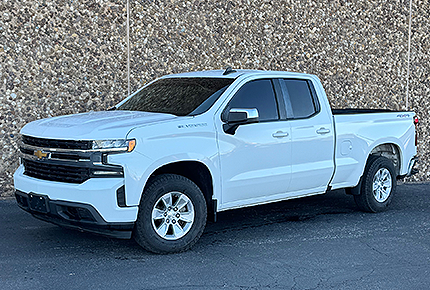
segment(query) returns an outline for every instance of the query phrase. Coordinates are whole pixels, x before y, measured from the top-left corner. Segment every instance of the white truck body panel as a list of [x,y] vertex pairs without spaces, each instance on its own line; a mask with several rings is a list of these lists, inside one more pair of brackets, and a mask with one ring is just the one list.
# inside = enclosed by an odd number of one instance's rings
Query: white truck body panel
[[333,189],[349,187],[357,185],[362,174],[368,157],[373,149],[382,144],[395,144],[399,149],[401,158],[399,175],[404,175],[407,173],[410,160],[417,154],[414,144],[415,128],[412,120],[415,115],[414,112],[389,112],[385,113],[379,113],[348,115],[335,115],[334,118],[336,126],[337,139],[337,143],[335,156],[336,170],[334,177],[331,183]]
[[[219,178],[219,169],[216,139],[216,134],[210,119],[204,114],[197,117],[180,117],[173,121],[161,124],[154,124],[146,126],[142,126],[132,130],[126,137],[136,139],[136,150],[131,154],[137,154],[146,158],[135,157],[128,157],[129,154],[123,154],[113,155],[109,157],[109,162],[120,165],[125,166],[125,173],[126,191],[127,205],[137,205],[139,204],[142,191],[148,179],[156,170],[164,165],[182,161],[196,161],[205,165],[211,171],[214,187],[214,192],[220,191]],[[170,143],[173,138],[176,141],[169,146],[165,145]],[[127,161],[122,155],[127,156]]]
[[77,140],[92,140],[119,139],[123,138],[132,128],[150,123],[177,118],[173,115],[144,112],[118,111],[100,111],[69,115],[37,120],[28,124],[22,128],[21,135],[38,136],[43,136],[48,135],[53,139],[70,139],[70,133]]

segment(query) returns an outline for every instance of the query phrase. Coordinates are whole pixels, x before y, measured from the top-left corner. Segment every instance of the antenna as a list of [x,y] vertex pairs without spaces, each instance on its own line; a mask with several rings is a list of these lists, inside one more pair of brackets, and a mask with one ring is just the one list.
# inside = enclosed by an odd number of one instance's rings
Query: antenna
[[236,72],[236,70],[233,70],[229,65],[225,70],[223,74],[224,75],[228,75],[228,74]]

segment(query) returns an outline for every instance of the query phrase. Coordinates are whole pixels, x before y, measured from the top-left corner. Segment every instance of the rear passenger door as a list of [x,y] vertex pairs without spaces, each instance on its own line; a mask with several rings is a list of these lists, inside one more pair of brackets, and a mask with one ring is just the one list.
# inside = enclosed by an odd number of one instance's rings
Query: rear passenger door
[[287,116],[291,127],[292,157],[291,161],[292,169],[291,181],[289,191],[301,194],[320,192],[325,191],[333,173],[334,167],[333,155],[334,153],[334,131],[330,114],[322,110],[312,82],[311,80],[303,79],[279,79],[281,88],[286,106]]

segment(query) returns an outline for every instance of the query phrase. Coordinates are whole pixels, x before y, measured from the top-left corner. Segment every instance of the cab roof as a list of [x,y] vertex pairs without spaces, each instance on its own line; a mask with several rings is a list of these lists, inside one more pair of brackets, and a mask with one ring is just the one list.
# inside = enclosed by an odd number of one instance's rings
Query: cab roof
[[235,79],[241,76],[259,75],[264,74],[288,76],[292,77],[300,75],[309,75],[307,74],[300,73],[281,71],[272,71],[256,70],[236,69],[232,72],[225,74],[226,70],[220,70],[215,70],[199,71],[174,74],[164,76],[161,78],[175,78],[179,77],[188,78],[200,77],[215,78],[222,78]]

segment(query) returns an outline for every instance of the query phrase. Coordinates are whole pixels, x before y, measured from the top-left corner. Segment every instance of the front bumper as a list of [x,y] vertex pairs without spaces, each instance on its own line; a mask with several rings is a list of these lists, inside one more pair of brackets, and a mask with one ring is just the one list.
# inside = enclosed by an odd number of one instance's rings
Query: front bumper
[[14,175],[14,183],[15,189],[25,193],[32,193],[47,196],[50,200],[57,201],[64,201],[80,203],[89,205],[96,209],[97,211],[106,222],[135,222],[137,218],[138,206],[131,206],[119,207],[117,199],[117,190],[124,185],[124,178],[92,178],[80,184],[76,184],[53,181],[44,180],[24,175],[24,167],[21,165],[16,171]]
[[93,206],[81,203],[64,201],[56,201],[49,199],[46,195],[42,195],[31,193],[27,193],[17,190],[16,189],[15,195],[18,205],[24,210],[30,213],[36,218],[62,226],[68,228],[99,234],[122,239],[127,239],[131,238],[134,222],[106,222]]

